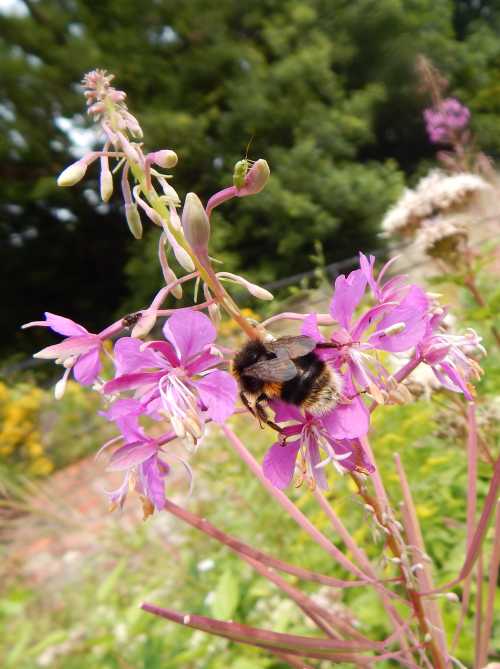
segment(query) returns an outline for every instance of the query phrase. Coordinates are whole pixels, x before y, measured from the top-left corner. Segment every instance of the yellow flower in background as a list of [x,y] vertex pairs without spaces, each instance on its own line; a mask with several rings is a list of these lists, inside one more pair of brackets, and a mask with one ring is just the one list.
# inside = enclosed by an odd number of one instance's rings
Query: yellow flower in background
[[37,476],[46,475],[52,471],[53,465],[50,459],[46,457],[39,428],[40,413],[45,394],[40,388],[28,383],[22,383],[9,387],[4,383],[0,382],[0,459],[10,464],[18,464],[25,467],[25,473]]

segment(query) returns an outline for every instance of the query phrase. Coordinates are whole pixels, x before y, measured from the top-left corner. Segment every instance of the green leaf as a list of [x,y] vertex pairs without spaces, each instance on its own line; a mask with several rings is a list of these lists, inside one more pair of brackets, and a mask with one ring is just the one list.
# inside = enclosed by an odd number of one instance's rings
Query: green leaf
[[216,619],[227,620],[231,618],[238,604],[239,598],[239,584],[231,570],[226,570],[220,578],[214,592],[214,597],[211,606],[212,613]]

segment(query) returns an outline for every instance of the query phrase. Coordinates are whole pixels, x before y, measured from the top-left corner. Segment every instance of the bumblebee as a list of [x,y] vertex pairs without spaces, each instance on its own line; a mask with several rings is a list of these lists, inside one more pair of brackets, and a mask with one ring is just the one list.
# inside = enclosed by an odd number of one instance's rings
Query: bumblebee
[[278,399],[301,408],[315,415],[321,415],[333,409],[342,398],[342,378],[317,355],[316,349],[331,345],[317,343],[313,338],[302,336],[285,336],[269,341],[261,339],[250,340],[235,356],[231,365],[231,372],[239,383],[241,400],[249,411],[257,418],[279,432],[283,432],[281,428],[270,420],[266,412],[265,406],[269,401]]

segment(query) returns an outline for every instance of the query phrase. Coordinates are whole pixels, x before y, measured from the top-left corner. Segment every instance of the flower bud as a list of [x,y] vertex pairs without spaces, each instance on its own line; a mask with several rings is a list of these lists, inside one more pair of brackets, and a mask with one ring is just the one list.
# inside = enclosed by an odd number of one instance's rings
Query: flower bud
[[135,204],[131,203],[125,205],[125,209],[126,219],[130,230],[135,239],[142,239],[143,229],[138,210]]
[[270,292],[263,288],[257,285],[252,283],[240,276],[227,272],[220,272],[216,275],[222,279],[226,279],[233,282],[237,283],[245,288],[251,294],[255,297],[262,300],[271,300],[275,298]]
[[208,218],[204,208],[198,196],[194,193],[188,193],[185,199],[182,215],[182,225],[184,233],[186,239],[193,249],[207,249],[210,235],[210,226]]
[[170,150],[161,150],[149,154],[150,160],[157,165],[163,168],[168,169],[175,167],[178,161],[178,156],[174,151]]
[[100,178],[100,192],[103,202],[108,202],[113,192],[113,178],[111,173],[107,166],[102,165],[101,169]]
[[57,185],[61,187],[69,187],[74,185],[80,181],[84,176],[86,172],[87,168],[87,163],[85,159],[81,159],[66,168],[59,176],[57,180]]
[[259,299],[268,301],[274,299],[273,294],[267,290],[253,283],[247,282],[246,285],[247,290],[255,297]]
[[263,159],[258,159],[247,172],[244,181],[244,185],[240,188],[237,187],[236,195],[240,197],[243,196],[257,194],[265,187],[270,175],[270,170],[267,161]]

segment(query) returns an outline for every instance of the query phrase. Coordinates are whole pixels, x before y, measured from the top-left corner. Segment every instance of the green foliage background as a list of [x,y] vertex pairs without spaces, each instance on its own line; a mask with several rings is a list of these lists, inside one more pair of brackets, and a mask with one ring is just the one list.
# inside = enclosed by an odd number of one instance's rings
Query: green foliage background
[[262,196],[230,203],[213,217],[215,248],[229,270],[237,268],[263,282],[308,268],[315,240],[321,240],[328,263],[381,245],[376,228],[383,212],[401,190],[405,181],[434,150],[425,139],[420,110],[428,101],[418,93],[414,72],[415,56],[423,51],[450,77],[450,90],[472,108],[474,127],[483,149],[495,155],[500,147],[499,91],[500,55],[500,8],[497,2],[410,0],[256,0],[251,3],[215,0],[107,0],[89,3],[83,0],[18,0],[0,13],[0,265],[12,287],[2,295],[0,351],[31,351],[47,343],[45,332],[17,333],[19,324],[40,316],[44,309],[74,317],[92,329],[104,326],[123,303],[138,309],[157,287],[160,275],[150,260],[155,251],[153,239],[141,244],[128,240],[117,194],[109,207],[98,203],[95,170],[84,184],[66,191],[55,188],[55,177],[71,160],[72,135],[67,129],[87,127],[78,81],[84,72],[97,66],[117,73],[117,85],[128,92],[130,105],[143,124],[148,148],[173,147],[181,156],[174,180],[181,194],[193,189],[204,199],[229,181],[234,162],[244,154],[250,139],[249,158],[266,157],[274,175]]

